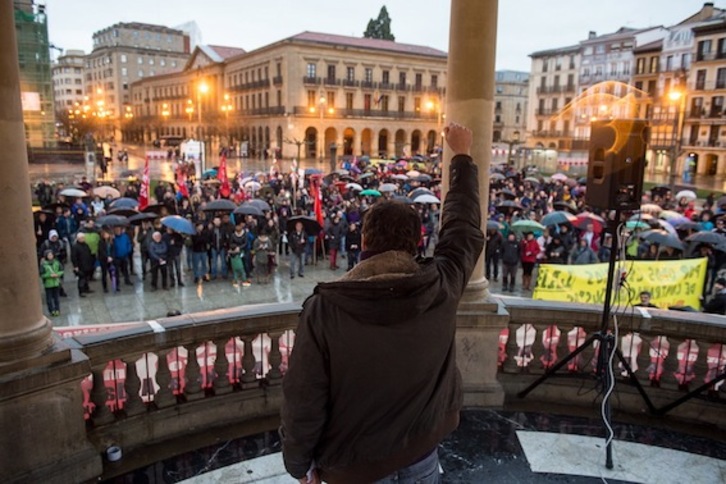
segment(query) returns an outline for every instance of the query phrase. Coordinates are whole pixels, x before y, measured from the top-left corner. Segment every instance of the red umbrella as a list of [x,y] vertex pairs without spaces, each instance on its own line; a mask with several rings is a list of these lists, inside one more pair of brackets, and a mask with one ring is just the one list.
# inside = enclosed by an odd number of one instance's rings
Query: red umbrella
[[603,218],[590,212],[584,212],[578,215],[577,215],[575,224],[576,228],[585,229],[588,224],[593,224],[593,231],[598,234],[602,232],[605,222]]

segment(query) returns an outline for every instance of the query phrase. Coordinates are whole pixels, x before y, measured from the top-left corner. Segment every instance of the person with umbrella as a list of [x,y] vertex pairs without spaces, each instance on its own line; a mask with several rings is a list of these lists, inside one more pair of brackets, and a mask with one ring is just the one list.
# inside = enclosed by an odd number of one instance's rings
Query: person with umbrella
[[356,222],[349,223],[349,227],[345,240],[348,264],[347,271],[350,271],[358,263],[361,251],[361,235]]
[[162,286],[165,291],[168,286],[167,282],[168,266],[168,246],[159,231],[155,231],[152,236],[152,241],[149,246],[149,256],[151,263],[151,285],[152,291],[156,291],[158,288],[157,284],[159,272],[161,272]]
[[522,281],[522,289],[528,291],[530,290],[531,279],[535,263],[537,262],[537,257],[540,252],[540,247],[538,242],[536,241],[532,232],[525,232],[525,239],[520,242],[520,257],[523,270]]
[[167,257],[167,269],[169,280],[169,284],[172,288],[176,285],[179,287],[184,287],[182,280],[181,262],[180,260],[182,250],[184,246],[184,237],[179,233],[168,227],[167,228],[166,232],[162,237],[168,248]]
[[50,232],[54,227],[54,222],[52,213],[47,210],[40,210],[34,218],[34,227],[36,239],[36,250],[38,257],[43,257],[42,253],[40,253],[40,248],[43,242],[47,240]]
[[213,220],[210,232],[211,262],[210,272],[212,281],[216,279],[219,272],[223,279],[227,279],[227,263],[226,256],[229,245],[229,231],[227,226],[223,226],[220,216],[216,216]]
[[331,221],[325,232],[325,239],[326,239],[329,251],[330,266],[330,270],[335,270],[339,268],[337,264],[337,258],[338,252],[341,246],[341,242],[344,235],[340,217],[337,214],[333,216]]
[[149,264],[149,256],[148,252],[154,230],[153,225],[150,221],[142,221],[141,225],[136,235],[136,242],[138,243],[141,257],[142,281],[146,281],[147,267]]
[[114,250],[113,246],[114,242],[113,234],[106,230],[101,231],[101,239],[98,248],[98,259],[101,269],[101,280],[104,294],[108,292],[108,284],[107,279],[110,279],[111,283],[111,289],[115,292],[120,292],[120,287],[118,278],[113,261],[113,256]]
[[[51,229],[49,233],[48,238],[41,246],[40,250],[43,255],[50,249],[54,255],[54,260],[61,265],[63,269],[67,259],[67,250],[64,242],[59,239],[59,234],[55,229]],[[63,277],[61,276],[60,284],[58,287],[58,292],[61,297],[68,297],[63,287]]]
[[567,264],[569,255],[567,250],[562,241],[561,237],[558,235],[554,235],[550,243],[545,247],[545,259],[547,264]]
[[507,239],[503,241],[501,248],[502,260],[502,291],[504,292],[508,291],[513,292],[515,285],[517,271],[520,261],[520,245],[516,238],[515,232],[511,232],[507,235]]
[[303,223],[299,221],[295,223],[295,229],[288,236],[288,242],[291,250],[290,259],[290,278],[294,279],[296,270],[299,277],[304,277],[305,252],[307,243],[307,235],[303,229]]
[[486,278],[491,281],[490,276],[493,276],[493,281],[498,283],[499,273],[499,262],[503,241],[503,237],[500,231],[496,229],[487,229],[486,236],[487,241],[485,247],[485,266]]
[[593,264],[599,262],[596,254],[589,244],[586,238],[583,237],[579,239],[578,245],[572,252],[569,257],[569,263],[572,265],[576,265]]

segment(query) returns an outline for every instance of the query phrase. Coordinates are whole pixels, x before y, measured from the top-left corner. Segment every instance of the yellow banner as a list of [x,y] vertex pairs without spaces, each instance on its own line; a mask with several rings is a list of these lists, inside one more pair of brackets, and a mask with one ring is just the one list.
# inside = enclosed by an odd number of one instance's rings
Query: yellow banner
[[[675,306],[690,306],[699,311],[701,304],[700,299],[703,289],[707,268],[707,258],[668,261],[626,261],[616,266],[616,281],[618,267],[623,267],[626,272],[626,280],[630,290],[630,302],[626,291],[621,291],[619,301],[613,295],[613,303],[623,306],[628,303],[639,304],[639,292],[648,291],[652,294],[651,302],[659,308],[665,309]],[[608,263],[583,265],[567,265],[545,264],[539,266],[537,282],[532,299],[555,301],[602,304],[605,296]]]

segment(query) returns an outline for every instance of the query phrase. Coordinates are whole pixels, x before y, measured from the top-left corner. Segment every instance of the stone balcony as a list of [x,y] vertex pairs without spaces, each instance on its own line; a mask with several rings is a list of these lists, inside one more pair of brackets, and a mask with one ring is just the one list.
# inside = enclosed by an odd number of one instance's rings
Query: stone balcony
[[[130,325],[119,331],[79,336],[64,340],[70,351],[88,360],[91,375],[76,386],[78,401],[84,403],[75,418],[86,420],[86,437],[103,467],[100,477],[111,478],[169,457],[225,440],[276,429],[281,399],[281,382],[293,344],[299,304],[291,303],[248,306],[203,312]],[[464,306],[460,311],[457,336],[458,363],[462,373],[467,407],[559,413],[568,415],[595,414],[594,402],[599,377],[594,372],[595,349],[591,347],[523,399],[517,394],[599,328],[601,311],[598,306],[554,303],[502,296],[496,313],[479,314]],[[723,380],[726,363],[726,325],[722,316],[654,310],[643,313],[632,308],[616,311],[619,328],[617,343],[634,372],[633,379],[620,374],[624,369],[616,365],[617,384],[612,413],[618,419],[636,419],[656,427],[683,425],[711,429],[714,437],[726,427]],[[110,445],[121,446],[124,457],[120,462],[111,463],[101,457]]]

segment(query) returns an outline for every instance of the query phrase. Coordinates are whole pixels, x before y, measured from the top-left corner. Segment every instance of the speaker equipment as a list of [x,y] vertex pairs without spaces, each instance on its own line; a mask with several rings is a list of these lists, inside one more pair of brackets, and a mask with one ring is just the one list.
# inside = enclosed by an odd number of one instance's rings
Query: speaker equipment
[[643,120],[627,119],[616,119],[605,121],[592,121],[591,128],[587,181],[586,203],[592,207],[610,210],[638,210],[641,204],[645,163],[646,142],[648,134],[647,122]]

